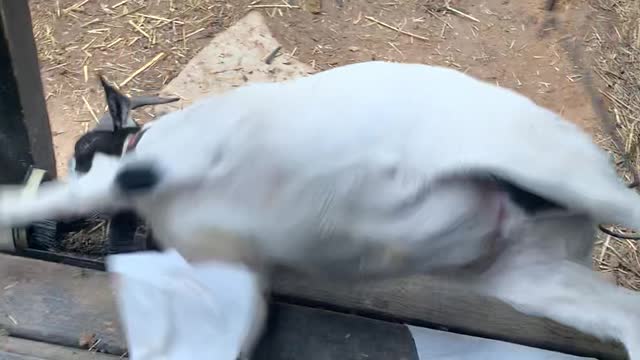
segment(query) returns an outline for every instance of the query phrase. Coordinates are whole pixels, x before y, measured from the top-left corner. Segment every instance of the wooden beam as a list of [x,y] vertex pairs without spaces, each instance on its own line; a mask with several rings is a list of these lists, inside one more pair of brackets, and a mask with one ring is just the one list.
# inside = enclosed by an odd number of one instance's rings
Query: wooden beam
[[254,352],[251,360],[282,360],[299,359],[312,360],[345,359],[386,360],[392,359],[419,360],[413,339],[407,327],[401,324],[388,322],[312,308],[280,303],[275,303],[270,306],[266,332]]
[[11,358],[10,356],[14,356],[18,359],[34,359],[32,358],[51,360],[118,360],[120,357],[98,353],[86,350],[61,346],[52,344],[22,339],[8,336],[4,338],[0,338],[0,359]]
[[279,271],[275,277],[273,286],[275,292],[282,301],[311,305],[322,306],[339,311],[347,311],[383,319],[393,319],[411,324],[503,341],[581,356],[594,357],[601,359],[626,359],[626,352],[621,344],[601,341],[549,320],[528,316],[516,311],[508,305],[497,300],[477,295],[463,288],[421,276],[391,281],[355,285],[349,285],[332,282],[306,279],[290,272]]
[[[126,343],[119,326],[108,275],[105,273],[36,260],[0,254],[0,315],[0,328],[6,329],[11,336],[46,342],[69,347],[76,347],[81,337],[90,336],[98,342],[94,348],[117,356],[125,353]],[[253,360],[278,360],[301,359],[314,360],[337,359],[351,359],[384,360],[393,359],[418,360],[415,346],[408,328],[404,325],[322,310],[286,304],[276,303],[271,305],[266,335],[262,339],[253,356]],[[28,354],[23,350],[21,354],[28,356],[42,356]],[[9,352],[6,346],[1,351]]]
[[100,341],[98,349],[117,355],[124,353],[125,339],[120,327],[117,311],[107,273],[14,256],[0,254],[0,329],[5,329],[12,336],[71,347],[77,347],[82,337],[92,337]]
[[[603,342],[547,320],[525,316],[500,302],[475,295],[455,286],[420,277],[410,278],[399,281],[375,283],[349,286],[306,279],[291,273],[280,271],[275,278],[274,289],[278,301],[304,305],[320,306],[334,311],[352,313],[381,319],[446,330],[572,354],[603,359],[626,359],[626,351],[618,344]],[[113,354],[123,353],[125,347],[124,338],[120,329],[107,273],[0,254],[0,289],[4,289],[0,302],[6,315],[0,317],[0,328],[6,328],[16,336],[73,347],[83,334],[94,333],[101,342],[101,349]]]
[[32,31],[32,24],[27,0],[14,0],[10,1],[0,1],[0,84],[0,153],[0,183],[21,183],[31,165],[47,170],[51,177],[55,177],[56,173],[55,159],[50,128],[40,75],[37,53]]
[[27,356],[23,355],[8,353],[0,351],[0,359],[5,360],[47,360],[49,359],[44,359],[31,356]]

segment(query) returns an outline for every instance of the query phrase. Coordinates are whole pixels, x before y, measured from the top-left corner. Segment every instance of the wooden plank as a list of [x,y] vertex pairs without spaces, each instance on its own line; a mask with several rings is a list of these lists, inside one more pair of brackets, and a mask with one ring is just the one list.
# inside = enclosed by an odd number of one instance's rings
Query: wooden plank
[[[126,344],[118,325],[116,311],[107,273],[70,267],[58,264],[0,254],[0,290],[0,328],[5,328],[11,335],[72,347],[77,346],[81,336],[94,333],[101,343],[95,348],[117,355],[125,353]],[[417,360],[417,354],[408,328],[403,325],[318,309],[307,308],[286,304],[272,304],[266,333],[255,352],[254,360],[291,360],[362,359],[363,354],[367,354],[367,360],[382,360],[393,359]]]
[[36,260],[0,254],[0,327],[5,329],[14,336],[71,347],[77,347],[81,337],[95,334],[95,338],[101,340],[97,349],[118,355],[125,353],[124,338],[119,325],[118,315],[108,277],[105,273]]
[[[447,328],[453,331],[579,355],[608,359],[626,359],[625,351],[619,345],[601,342],[546,320],[528,317],[497,301],[479,297],[449,285],[422,278],[416,278],[400,281],[354,286],[347,286],[304,279],[289,273],[280,272],[276,277],[275,288],[279,300],[324,306],[332,310],[347,311],[389,319],[396,318],[412,324],[443,329]],[[74,347],[83,334],[94,333],[101,341],[100,348],[114,354],[122,354],[125,349],[124,338],[118,327],[117,315],[107,274],[100,272],[0,254],[0,289],[4,289],[0,298],[0,325],[16,336]],[[294,328],[293,333],[301,331]]]
[[17,359],[29,359],[64,360],[116,360],[121,357],[92,352],[75,348],[71,348],[57,345],[34,341],[12,337],[6,337],[0,340],[0,359],[9,354],[12,356],[18,356]]
[[[386,360],[390,359],[405,360],[418,360],[411,335],[406,326],[354,316],[284,304],[272,304],[270,310],[266,336],[262,338],[252,358],[254,360],[345,359]],[[8,343],[0,347],[0,359],[7,355],[9,359],[22,360],[42,359],[51,360],[115,360],[121,358],[115,356],[9,337]]]
[[387,320],[391,318],[415,325],[448,330],[455,332],[571,354],[604,359],[626,359],[626,352],[621,344],[601,341],[549,320],[526,316],[500,301],[474,294],[463,288],[426,277],[415,277],[398,280],[356,285],[306,279],[290,272],[279,271],[274,280],[274,290],[281,300],[294,303],[322,306],[340,311],[350,311]]
[[44,359],[31,356],[27,356],[18,354],[14,354],[1,351],[0,352],[0,359],[3,360],[47,360],[49,359]]
[[306,307],[278,303],[270,306],[266,333],[258,345],[251,360],[331,360],[335,359],[346,360],[419,360],[410,330],[404,325]]

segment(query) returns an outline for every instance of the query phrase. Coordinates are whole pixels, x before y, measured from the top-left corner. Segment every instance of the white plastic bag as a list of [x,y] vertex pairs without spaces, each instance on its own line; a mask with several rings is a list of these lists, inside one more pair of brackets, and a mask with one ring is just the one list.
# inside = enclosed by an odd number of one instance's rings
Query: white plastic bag
[[116,273],[116,294],[121,320],[127,338],[130,359],[135,360],[180,360],[203,359],[236,360],[246,344],[247,338],[254,335],[255,326],[259,326],[262,299],[257,277],[248,269],[240,265],[215,262],[191,266],[176,251],[170,250],[163,253],[147,252],[114,255],[107,258],[107,267],[110,272]]

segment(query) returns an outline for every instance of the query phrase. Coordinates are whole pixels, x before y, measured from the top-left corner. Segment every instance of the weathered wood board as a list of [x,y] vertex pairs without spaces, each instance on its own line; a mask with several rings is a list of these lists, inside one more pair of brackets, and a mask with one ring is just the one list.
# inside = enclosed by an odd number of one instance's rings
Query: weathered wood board
[[315,279],[313,281],[291,273],[280,271],[274,279],[274,292],[285,301],[321,305],[334,309],[346,310],[387,319],[395,319],[408,323],[493,339],[501,340],[534,347],[584,356],[590,356],[606,359],[624,359],[626,355],[622,346],[616,343],[606,343],[549,320],[526,316],[500,301],[478,295],[461,287],[434,280],[428,277],[420,276],[383,282],[354,285],[325,282]]
[[0,359],[34,359],[57,360],[116,360],[121,357],[99,353],[82,349],[66,347],[57,345],[6,336],[0,338]]
[[113,300],[113,294],[107,274],[94,271],[36,260],[22,258],[2,254],[0,260],[0,328],[7,330],[13,336],[72,347],[77,346],[82,337],[94,334],[96,339],[100,339],[100,349],[108,351],[113,354],[123,354],[124,337],[120,329],[117,309]]
[[[301,278],[292,274],[281,272],[276,276],[275,291],[281,300],[299,300],[306,303],[327,304],[327,308],[342,312],[313,309],[282,303],[273,304],[269,330],[256,355],[256,359],[349,359],[358,352],[370,352],[368,360],[387,359],[390,351],[396,354],[406,354],[410,360],[414,350],[401,338],[409,336],[405,326],[398,323],[370,319],[340,312],[372,314],[388,318],[396,317],[409,323],[444,328],[448,327],[467,334],[477,334],[496,339],[505,339],[514,342],[603,359],[625,359],[623,348],[613,344],[603,343],[547,321],[528,317],[514,311],[505,305],[465,293],[463,289],[457,289],[425,279],[410,279],[400,282],[345,287]],[[108,273],[0,254],[0,328],[5,329],[13,336],[72,347],[77,346],[81,337],[94,334],[99,343],[95,348],[116,355],[124,354],[126,348],[125,339],[120,329]],[[340,343],[329,334],[349,334],[351,341]],[[289,344],[303,342],[302,336],[306,345],[293,347]],[[342,355],[334,357],[320,356],[328,353]]]
[[[8,330],[9,335],[71,347],[77,346],[81,337],[95,334],[95,349],[117,355],[126,354],[126,342],[118,324],[116,308],[107,273],[76,268],[64,265],[0,254],[0,272],[6,276],[0,278],[0,328]],[[362,359],[362,354],[366,354],[368,360],[386,360],[390,358],[410,360],[417,360],[417,354],[408,328],[404,325],[334,312],[285,304],[276,303],[271,305],[266,335],[255,352],[254,360],[289,360]],[[10,352],[11,346],[6,345],[0,351]],[[35,356],[24,352],[23,356]]]
[[253,355],[252,360],[331,360],[335,359],[348,360],[364,359],[369,360],[419,360],[412,337],[407,327],[401,324],[387,322],[300,306],[277,303],[270,306],[267,330]]
[[0,351],[0,359],[3,360],[49,360],[36,357],[9,353],[3,352]]

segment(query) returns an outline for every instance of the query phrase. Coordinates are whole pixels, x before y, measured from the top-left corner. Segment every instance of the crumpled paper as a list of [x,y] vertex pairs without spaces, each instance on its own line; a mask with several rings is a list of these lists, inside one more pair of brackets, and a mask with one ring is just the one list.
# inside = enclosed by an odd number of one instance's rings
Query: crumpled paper
[[192,266],[174,250],[162,252],[142,252],[112,255],[107,258],[107,269],[116,274],[115,287],[121,322],[127,338],[129,358],[133,360],[183,360],[202,359],[237,360],[248,338],[252,335],[259,317],[262,297],[257,276],[243,265],[217,262],[202,263]]

